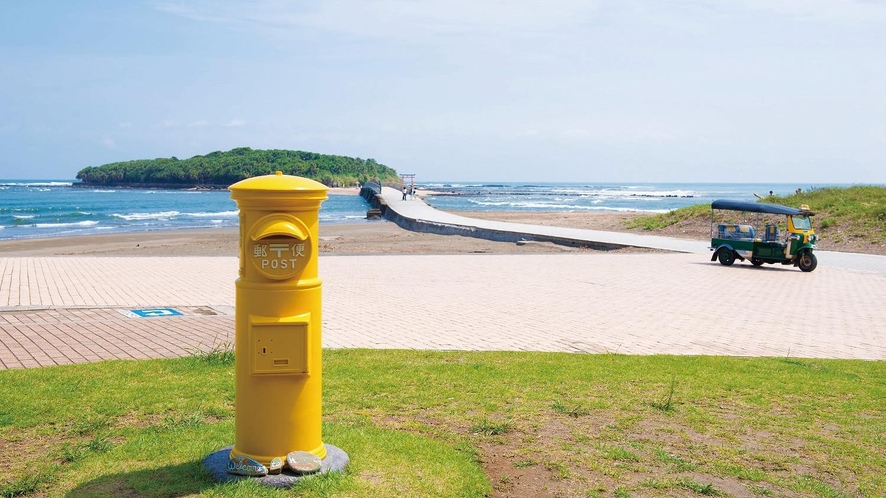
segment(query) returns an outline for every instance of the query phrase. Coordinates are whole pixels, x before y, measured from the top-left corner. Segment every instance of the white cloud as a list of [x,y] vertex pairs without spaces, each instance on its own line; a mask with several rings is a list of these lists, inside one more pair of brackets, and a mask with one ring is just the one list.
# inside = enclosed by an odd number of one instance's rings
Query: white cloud
[[206,120],[198,120],[188,124],[189,127],[203,127],[208,125],[210,123]]
[[129,122],[122,122],[117,125],[117,127],[123,129],[127,129],[132,127],[132,124]]
[[243,126],[247,123],[245,121],[238,119],[234,119],[225,124],[226,127],[238,127]]
[[107,148],[111,149],[115,149],[117,145],[115,140],[113,138],[109,137],[104,137],[100,139],[100,143]]
[[162,128],[163,127],[170,128],[179,126],[178,122],[174,120],[166,120],[161,123]]

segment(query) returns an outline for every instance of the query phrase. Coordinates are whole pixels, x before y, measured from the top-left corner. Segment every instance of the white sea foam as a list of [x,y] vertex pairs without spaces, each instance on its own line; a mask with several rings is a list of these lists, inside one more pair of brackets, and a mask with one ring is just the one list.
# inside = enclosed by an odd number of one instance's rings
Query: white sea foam
[[629,197],[665,198],[672,197],[694,197],[698,194],[694,191],[680,190],[660,191],[650,190],[639,190],[637,191],[630,191]]
[[480,188],[485,185],[481,183],[472,184],[452,183],[428,183],[420,185],[424,188],[432,189],[439,188]]
[[78,222],[70,223],[38,223],[32,226],[39,228],[54,228],[77,227],[88,227],[96,225],[100,222],[92,220],[86,220]]
[[601,190],[597,188],[593,189],[585,188],[565,188],[561,189],[552,189],[551,192],[555,194],[573,195],[584,196],[593,195],[601,191]]
[[179,211],[163,211],[165,212],[149,213],[112,214],[113,217],[121,218],[128,221],[149,220],[167,220],[175,217],[181,214]]
[[638,211],[654,213],[663,213],[669,211],[666,209],[638,209],[634,207],[613,206],[599,205],[607,202],[603,200],[593,200],[590,205],[582,204],[546,203],[542,202],[522,201],[481,201],[473,199],[468,199],[469,202],[477,206],[497,208],[505,210],[535,210],[558,211],[596,211],[625,212]]
[[694,192],[674,191],[665,192],[643,191],[630,192],[620,191],[603,191],[581,195],[579,198],[612,201],[624,200],[626,201],[642,199],[652,201],[673,198],[692,198],[696,196]]
[[67,186],[71,186],[73,182],[66,182],[48,181],[36,182],[22,181],[18,182],[14,181],[6,181],[1,183],[0,182],[0,186],[7,187],[11,187],[15,186],[19,187],[23,186],[30,187],[50,187]]
[[588,206],[573,204],[552,203],[521,201],[478,201],[472,200],[471,202],[480,206],[508,207],[522,209],[536,209],[559,210],[587,210],[592,208]]
[[194,217],[200,218],[201,217],[215,217],[219,216],[228,217],[237,217],[240,211],[234,210],[233,211],[213,212],[182,213],[183,216]]
[[16,219],[31,219],[35,218],[35,215],[14,215],[12,216]]

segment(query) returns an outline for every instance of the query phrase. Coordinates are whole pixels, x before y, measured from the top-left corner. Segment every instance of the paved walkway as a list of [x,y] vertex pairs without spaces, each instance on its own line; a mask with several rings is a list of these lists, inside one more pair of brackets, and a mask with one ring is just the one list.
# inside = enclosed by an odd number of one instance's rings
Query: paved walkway
[[389,187],[384,187],[382,196],[393,213],[388,213],[387,217],[407,229],[445,234],[457,234],[504,241],[532,240],[551,241],[561,243],[603,248],[632,247],[644,247],[684,253],[708,253],[706,242],[657,236],[588,230],[484,220],[466,217],[435,209],[420,200],[402,200],[402,193]]
[[[323,346],[330,348],[385,348],[443,350],[499,350],[642,354],[776,356],[886,360],[886,257],[821,252],[819,269],[807,274],[793,268],[740,264],[727,268],[709,261],[706,243],[683,240],[474,220],[438,211],[418,201],[402,201],[394,189],[385,189],[390,208],[413,223],[434,224],[532,236],[579,237],[615,244],[668,249],[674,253],[638,254],[601,253],[514,255],[397,255],[348,256],[320,255],[320,270],[323,283]],[[177,357],[234,343],[234,297],[238,260],[230,257],[17,257],[0,259],[0,370],[117,359]],[[173,308],[182,315],[136,319],[130,309]]]

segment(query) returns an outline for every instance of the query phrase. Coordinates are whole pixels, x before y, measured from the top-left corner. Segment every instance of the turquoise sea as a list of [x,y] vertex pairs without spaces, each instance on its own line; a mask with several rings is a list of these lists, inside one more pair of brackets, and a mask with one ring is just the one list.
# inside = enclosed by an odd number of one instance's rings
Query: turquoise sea
[[[238,226],[237,208],[228,191],[137,189],[106,189],[75,187],[71,180],[0,180],[0,240],[162,230]],[[770,192],[781,195],[795,191],[798,185],[774,184],[628,183],[526,183],[492,182],[481,183],[430,182],[416,185],[427,192],[436,192],[424,198],[429,204],[441,210],[566,211],[588,212],[601,211],[635,211],[662,212],[692,204],[709,203],[715,199],[755,200],[754,194],[766,195]],[[364,223],[368,204],[359,195],[330,195],[320,208],[320,223]],[[808,185],[801,188],[816,188],[825,185]]]
[[[236,227],[238,223],[238,210],[228,190],[107,189],[74,187],[72,181],[58,180],[0,180],[0,240],[53,237],[145,231],[219,227]],[[321,206],[320,223],[340,223],[365,222],[368,203],[359,195],[331,195]]]

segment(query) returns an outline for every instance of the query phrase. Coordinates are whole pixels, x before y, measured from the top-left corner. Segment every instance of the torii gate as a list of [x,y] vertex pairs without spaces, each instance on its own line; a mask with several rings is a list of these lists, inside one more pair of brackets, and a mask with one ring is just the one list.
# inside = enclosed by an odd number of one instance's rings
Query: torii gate
[[414,184],[415,174],[400,174],[401,180],[405,186],[408,182],[409,187],[409,191],[410,195],[414,192]]

